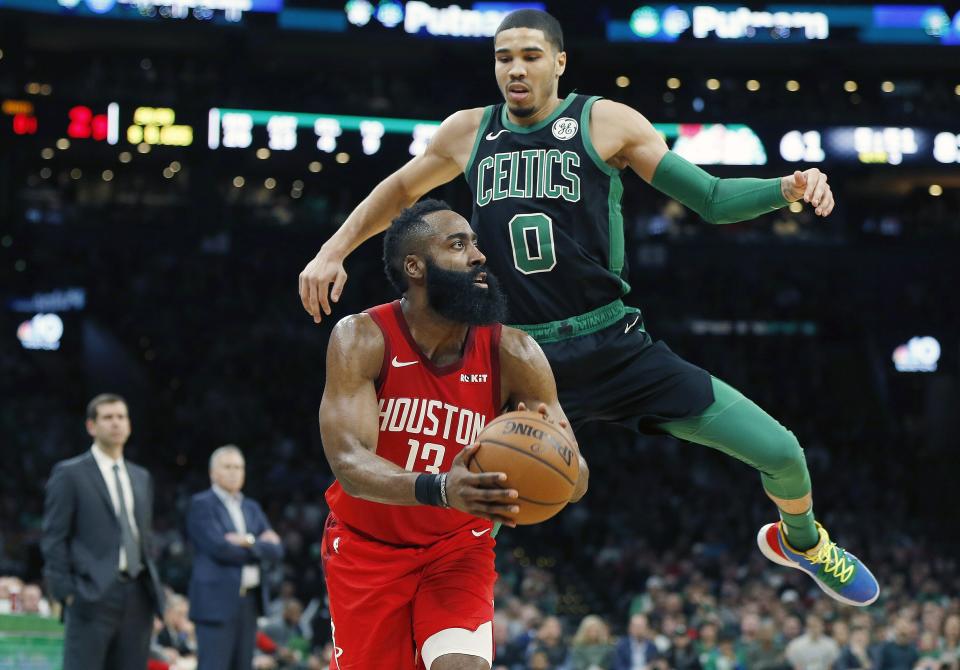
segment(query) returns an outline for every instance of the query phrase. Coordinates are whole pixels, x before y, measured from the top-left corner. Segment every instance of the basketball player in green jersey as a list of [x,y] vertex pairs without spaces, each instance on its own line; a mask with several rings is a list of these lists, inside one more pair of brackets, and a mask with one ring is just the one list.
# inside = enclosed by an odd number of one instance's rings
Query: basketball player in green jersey
[[304,307],[318,323],[339,297],[347,279],[342,262],[360,243],[382,231],[400,211],[433,189],[464,173],[473,194],[472,226],[482,238],[489,267],[499,277],[509,300],[510,321],[539,341],[555,373],[561,403],[575,429],[589,421],[613,422],[646,432],[660,432],[720,450],[760,470],[764,490],[778,507],[780,519],[761,528],[756,539],[762,552],[773,562],[807,572],[828,595],[850,605],[869,605],[880,595],[877,580],[860,560],[837,545],[814,519],[810,480],[804,454],[794,435],[738,391],[679,357],[645,331],[639,312],[620,301],[630,288],[626,283],[620,172],[629,167],[653,187],[689,207],[711,224],[744,221],[802,199],[820,216],[830,215],[835,203],[825,174],[814,168],[773,179],[718,179],[673,153],[646,118],[624,104],[582,95],[558,96],[559,81],[567,61],[560,24],[546,12],[521,9],[506,16],[494,38],[495,74],[504,102],[494,106],[458,111],[443,121],[428,148],[375,187],[300,274],[300,294]]

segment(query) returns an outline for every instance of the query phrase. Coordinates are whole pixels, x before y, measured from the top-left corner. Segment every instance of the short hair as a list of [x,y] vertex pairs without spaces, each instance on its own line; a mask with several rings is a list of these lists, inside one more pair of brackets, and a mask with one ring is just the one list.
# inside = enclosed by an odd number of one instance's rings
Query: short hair
[[392,222],[386,233],[384,240],[383,255],[384,270],[388,279],[395,289],[402,295],[407,289],[408,285],[403,269],[403,260],[407,255],[416,251],[419,243],[429,230],[429,226],[423,218],[427,215],[438,211],[453,210],[445,201],[434,199],[425,199],[402,211]]
[[535,9],[520,9],[510,13],[502,20],[495,33],[494,37],[504,30],[516,28],[527,28],[541,30],[547,39],[557,52],[562,52],[564,48],[563,32],[559,21],[547,12]]
[[243,453],[236,445],[228,444],[219,447],[212,452],[209,461],[208,470],[212,470],[216,459],[220,456],[227,453],[234,453],[238,455],[243,459]]
[[176,607],[183,604],[187,604],[187,598],[180,594],[172,593],[174,594],[167,595],[164,599],[165,603],[164,612],[171,610]]
[[90,400],[86,409],[86,416],[88,420],[96,421],[99,407],[106,404],[111,404],[121,402],[128,406],[127,401],[121,395],[110,393],[102,393]]

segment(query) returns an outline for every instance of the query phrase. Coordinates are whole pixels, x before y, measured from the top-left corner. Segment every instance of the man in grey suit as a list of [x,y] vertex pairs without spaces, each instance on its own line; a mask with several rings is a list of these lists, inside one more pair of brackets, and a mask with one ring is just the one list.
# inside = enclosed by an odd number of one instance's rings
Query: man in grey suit
[[56,464],[47,483],[41,547],[45,561],[44,572],[51,595],[65,604],[64,670],[142,670],[146,667],[154,613],[162,613],[162,590],[154,564],[149,557],[152,524],[153,484],[148,471],[124,459],[123,450],[132,430],[125,399],[112,393],[93,397],[87,408],[86,429],[94,441],[90,451]]

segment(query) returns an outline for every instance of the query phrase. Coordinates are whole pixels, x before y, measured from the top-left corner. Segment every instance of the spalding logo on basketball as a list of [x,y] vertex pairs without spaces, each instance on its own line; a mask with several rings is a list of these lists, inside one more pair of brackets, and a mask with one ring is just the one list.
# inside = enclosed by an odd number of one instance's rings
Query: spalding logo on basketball
[[579,477],[579,460],[575,446],[564,429],[544,419],[538,412],[525,411],[506,413],[488,424],[477,437],[478,447],[466,465],[472,472],[505,472],[508,478],[503,487],[515,489],[519,492],[518,504],[520,511],[514,517],[518,524],[532,524],[541,522],[557,514],[569,501]]
[[563,117],[556,120],[552,127],[552,134],[559,140],[568,140],[574,137],[578,130],[578,122],[572,118],[568,117]]

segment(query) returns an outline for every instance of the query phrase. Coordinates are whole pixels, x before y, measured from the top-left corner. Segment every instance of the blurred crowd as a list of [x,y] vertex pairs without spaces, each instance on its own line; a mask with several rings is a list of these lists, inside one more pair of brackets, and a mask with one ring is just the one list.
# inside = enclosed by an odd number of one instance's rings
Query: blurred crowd
[[812,608],[784,605],[775,599],[770,607],[764,605],[762,592],[746,600],[738,613],[702,601],[695,606],[680,593],[665,593],[657,587],[655,595],[665,595],[651,614],[637,612],[629,617],[624,635],[614,637],[607,622],[598,615],[586,615],[567,635],[560,618],[535,611],[520,612],[515,618],[506,613],[495,621],[498,648],[493,670],[801,670],[812,669],[956,670],[960,661],[960,616],[955,599],[940,603],[913,604],[900,611],[889,623],[869,613],[842,612],[821,600]]
[[[665,200],[625,203],[633,302],[643,308],[646,328],[680,354],[738,388],[798,435],[810,465],[816,513],[838,542],[868,562],[884,588],[880,602],[863,611],[834,605],[804,576],[766,563],[754,545],[755,533],[776,514],[751,469],[719,454],[666,438],[588,427],[578,437],[593,471],[586,499],[545,525],[503,531],[498,538],[497,667],[510,669],[681,668],[907,668],[956,670],[960,580],[952,515],[957,431],[959,313],[951,307],[958,278],[952,242],[922,240],[922,226],[957,225],[940,200],[928,197],[895,209],[842,214],[837,226],[810,220],[807,214],[779,214],[738,226],[707,227]],[[161,575],[173,594],[186,594],[192,556],[181,525],[190,495],[207,487],[207,457],[220,444],[237,443],[248,457],[247,491],[261,503],[285,546],[285,563],[265,578],[275,597],[258,639],[258,667],[326,667],[332,648],[319,551],[329,474],[315,418],[323,388],[325,343],[335,318],[393,298],[383,278],[377,241],[362,247],[346,265],[351,278],[333,317],[316,326],[304,315],[296,291],[296,274],[357,196],[345,189],[310,226],[277,227],[243,215],[243,201],[209,211],[200,202],[180,220],[147,207],[77,205],[64,226],[19,226],[0,251],[24,259],[23,268],[0,264],[4,300],[71,285],[87,289],[84,310],[64,314],[65,330],[61,351],[25,351],[15,342],[0,349],[0,434],[4,435],[5,468],[0,469],[0,574],[18,576],[0,584],[0,611],[58,615],[40,590],[39,538],[44,484],[53,463],[89,447],[81,411],[93,393],[114,389],[129,398],[133,428],[128,458],[149,468],[157,482],[154,529]],[[176,596],[156,631],[157,661],[189,669],[194,642],[186,598]],[[902,375],[892,369],[891,352],[914,335],[936,335],[945,344],[939,373]],[[28,315],[3,311],[0,326],[10,335]],[[881,232],[898,228],[910,231],[899,237]]]
[[[628,569],[648,575],[639,588],[622,593],[625,606],[617,611],[585,614],[581,595],[559,589],[557,565],[542,557],[532,562],[522,548],[509,549],[511,541],[497,552],[501,577],[496,586],[495,643],[495,670],[844,670],[958,670],[960,666],[960,577],[955,556],[941,557],[907,541],[871,557],[870,564],[880,577],[883,591],[879,602],[865,610],[844,606],[827,597],[805,576],[770,564],[744,541],[739,549],[730,551],[697,543],[690,554],[650,549],[638,536],[623,544],[632,555],[628,566],[616,563],[611,555],[595,555],[592,577],[584,575],[584,582],[601,588],[605,575]],[[306,608],[296,596],[295,583],[284,580],[259,624],[254,667],[260,669],[317,670],[328,667],[333,649],[322,592],[314,593]],[[164,617],[155,621],[150,670],[192,670],[196,663],[196,640],[187,598],[168,589]],[[38,584],[0,576],[0,613],[55,617],[59,606],[46,601]]]

